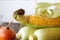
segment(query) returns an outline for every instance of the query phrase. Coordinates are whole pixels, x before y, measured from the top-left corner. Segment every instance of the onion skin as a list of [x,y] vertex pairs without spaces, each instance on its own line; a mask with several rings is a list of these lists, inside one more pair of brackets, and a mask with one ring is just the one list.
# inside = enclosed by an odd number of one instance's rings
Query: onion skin
[[[34,36],[36,36],[37,40],[60,40],[60,28],[45,28],[45,29],[39,29],[34,32],[33,36],[30,36],[30,39],[33,39],[33,40],[35,39]],[[34,39],[33,38],[34,38]]]
[[23,40],[28,40],[29,35],[33,34],[36,30],[35,28],[29,27],[24,27],[20,29],[16,36],[17,36],[18,39]]

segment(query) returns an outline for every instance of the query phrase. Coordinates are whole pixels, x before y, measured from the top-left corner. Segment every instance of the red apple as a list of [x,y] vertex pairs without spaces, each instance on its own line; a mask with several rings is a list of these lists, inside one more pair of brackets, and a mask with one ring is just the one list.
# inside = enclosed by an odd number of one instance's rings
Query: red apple
[[16,36],[14,31],[9,27],[2,27],[1,25],[0,30],[0,40],[15,40]]

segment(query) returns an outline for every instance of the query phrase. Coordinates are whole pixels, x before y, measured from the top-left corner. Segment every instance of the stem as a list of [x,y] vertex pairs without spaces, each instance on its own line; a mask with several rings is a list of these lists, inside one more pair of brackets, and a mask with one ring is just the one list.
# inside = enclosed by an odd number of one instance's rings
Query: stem
[[9,27],[6,28],[9,29]]
[[15,19],[10,19],[12,20],[8,23],[7,27],[8,26],[12,23],[13,23],[13,20]]

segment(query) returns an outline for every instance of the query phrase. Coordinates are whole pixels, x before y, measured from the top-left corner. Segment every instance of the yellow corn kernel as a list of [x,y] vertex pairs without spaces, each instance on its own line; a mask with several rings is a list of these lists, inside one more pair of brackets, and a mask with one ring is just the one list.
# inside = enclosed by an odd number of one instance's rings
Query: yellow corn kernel
[[38,25],[50,25],[51,26],[60,25],[60,17],[56,18],[52,18],[54,19],[45,17],[39,16],[30,16],[29,21],[30,23]]

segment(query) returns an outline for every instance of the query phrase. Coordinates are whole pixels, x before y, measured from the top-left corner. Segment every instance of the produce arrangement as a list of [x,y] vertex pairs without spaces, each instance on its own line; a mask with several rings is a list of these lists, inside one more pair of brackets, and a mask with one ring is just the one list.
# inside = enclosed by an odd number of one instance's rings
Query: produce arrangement
[[60,40],[60,5],[59,7],[60,3],[53,3],[53,4],[45,2],[41,2],[36,4],[37,7],[35,9],[35,13],[34,14],[36,15],[25,15],[25,10],[23,9],[19,9],[15,11],[14,12],[13,16],[16,21],[17,19],[18,23],[19,21],[22,26],[23,24],[23,26],[18,32],[16,35],[17,39],[20,40]]

